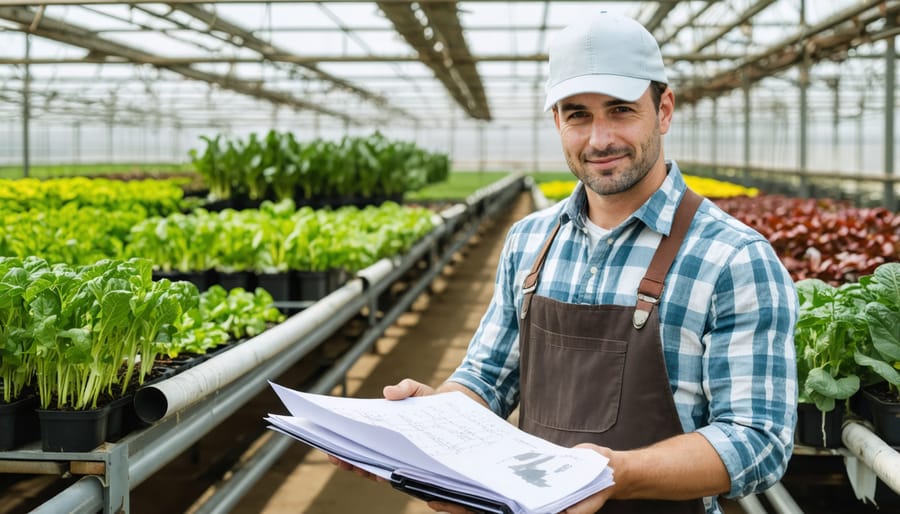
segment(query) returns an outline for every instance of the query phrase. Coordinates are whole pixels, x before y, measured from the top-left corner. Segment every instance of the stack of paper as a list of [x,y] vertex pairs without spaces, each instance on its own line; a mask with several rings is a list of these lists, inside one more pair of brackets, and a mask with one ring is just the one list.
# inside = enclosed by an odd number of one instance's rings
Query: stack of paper
[[556,513],[613,484],[612,472],[605,457],[588,449],[561,447],[521,431],[462,393],[456,392],[396,401],[333,397],[300,392],[271,384],[292,416],[271,415],[266,418],[272,428],[392,482],[394,487],[425,500],[442,500],[464,505],[475,512],[539,514]]

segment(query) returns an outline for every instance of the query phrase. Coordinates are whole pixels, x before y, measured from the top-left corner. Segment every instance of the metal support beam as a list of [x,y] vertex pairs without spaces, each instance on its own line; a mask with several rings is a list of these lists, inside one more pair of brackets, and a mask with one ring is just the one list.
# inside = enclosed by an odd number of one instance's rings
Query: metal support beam
[[[89,5],[112,4],[122,4],[123,0],[0,0],[0,5],[24,5],[28,6],[51,5]],[[273,4],[282,3],[318,3],[322,0],[216,0],[216,3],[258,4],[269,3]],[[384,3],[397,4],[431,4],[454,3],[458,0],[384,0]],[[166,0],[165,4],[207,4],[210,0]],[[129,0],[125,3],[133,5],[154,3],[159,4],[160,0]],[[359,0],[328,0],[328,3],[359,3]],[[465,0],[469,3],[496,3],[498,0]],[[656,0],[656,3],[666,4],[683,2],[685,0]],[[516,0],[523,2],[546,2],[546,0]],[[614,2],[632,2],[635,0],[610,0]],[[568,0],[572,2],[588,2],[594,0]]]
[[743,173],[745,186],[750,186],[750,169],[752,168],[751,157],[751,109],[750,105],[751,101],[751,85],[749,81],[745,80],[743,84],[743,162],[744,166]]
[[644,24],[646,29],[651,33],[652,33],[660,26],[671,11],[676,7],[676,3],[670,3],[668,4],[659,4],[651,19]]
[[838,148],[839,148],[840,110],[840,78],[835,76],[834,80],[829,82],[829,84],[832,88],[833,95],[832,114],[832,162],[836,164],[840,159]]
[[[322,63],[389,63],[422,62],[418,55],[342,55],[332,54],[312,55],[274,54],[265,55],[266,61],[302,65]],[[135,64],[132,60],[111,55],[99,55],[90,53],[81,58],[61,57],[40,57],[28,59],[14,58],[0,58],[0,65],[23,65],[27,63],[35,65],[90,64]],[[203,63],[216,64],[260,64],[260,57],[233,57],[210,55],[184,56],[178,57],[146,55],[142,58],[141,63],[160,66],[186,65]],[[532,54],[494,54],[472,55],[455,59],[456,63],[501,62],[546,62],[549,56],[543,52]],[[691,62],[712,62],[726,60],[740,60],[745,54],[733,53],[691,53],[689,54],[663,54],[664,60],[671,63],[676,61]]]
[[[30,169],[30,120],[31,116],[30,109],[31,97],[30,99],[31,72],[30,67],[27,63],[24,68],[24,75],[22,97],[22,107],[23,125],[22,129],[23,149],[23,176],[28,178]],[[25,53],[26,59],[30,59],[31,38],[31,34],[25,34]]]
[[891,211],[898,211],[898,204],[894,189],[895,145],[895,114],[896,109],[895,100],[896,76],[896,36],[886,39],[885,64],[885,87],[884,158],[885,174],[888,178],[884,188],[884,206]]
[[683,30],[688,27],[693,26],[698,18],[716,2],[707,2],[689,16],[687,16],[685,21],[680,25],[678,26],[667,35],[665,37],[659,38],[659,45],[661,48],[671,41]]
[[[288,58],[299,57],[284,49],[279,48],[255,36],[252,31],[243,28],[225,19],[217,12],[209,10],[202,6],[185,4],[171,5],[174,10],[182,12],[204,22],[210,30],[226,32],[239,42],[236,46],[248,48],[259,53],[263,57],[268,59],[270,55],[280,55]],[[398,108],[390,106],[388,99],[382,95],[374,93],[319,69],[314,62],[295,63],[307,70],[320,79],[376,104],[381,108],[392,111],[404,116],[414,117],[409,113]]]
[[[40,15],[26,7],[0,7],[0,18],[10,20],[28,28],[32,34],[79,47],[85,48],[95,53],[103,55],[111,55],[129,60],[135,64],[150,64],[154,56],[129,46],[95,36],[90,29],[77,26],[64,21]],[[186,65],[171,65],[159,67],[195,80],[201,81],[278,104],[284,104],[295,108],[315,111],[349,121],[351,117],[347,114],[329,109],[318,104],[300,99],[286,93],[266,89],[260,84],[253,84],[226,76],[205,72]]]
[[473,62],[458,16],[456,2],[437,3],[429,2],[414,5],[386,2],[379,2],[378,6],[389,20],[393,23],[397,31],[417,53],[424,64],[429,67],[448,92],[469,116],[475,119],[490,120],[491,116],[481,78]]
[[845,59],[847,51],[869,42],[890,37],[895,29],[888,29],[869,34],[869,24],[876,28],[883,19],[900,14],[900,0],[866,0],[834,14],[816,25],[806,28],[759,53],[743,59],[735,68],[723,71],[711,77],[703,77],[681,87],[679,92],[682,102],[693,103],[701,98],[740,88],[745,80],[754,82],[776,74],[800,63],[806,53],[813,63],[827,59]]
[[749,8],[740,16],[735,20],[729,24],[724,26],[717,32],[698,44],[695,48],[695,52],[698,52],[718,41],[734,29],[749,22],[753,17],[770,5],[776,0],[761,0]]
[[718,147],[719,143],[718,130],[719,132],[718,123],[718,97],[714,97],[711,99],[712,103],[711,124],[711,162],[713,169],[713,173],[718,173]]
[[805,198],[809,198],[811,194],[807,175],[808,169],[808,99],[809,77],[809,64],[807,60],[803,60],[800,69],[799,94],[799,108],[798,147],[798,158],[800,195]]

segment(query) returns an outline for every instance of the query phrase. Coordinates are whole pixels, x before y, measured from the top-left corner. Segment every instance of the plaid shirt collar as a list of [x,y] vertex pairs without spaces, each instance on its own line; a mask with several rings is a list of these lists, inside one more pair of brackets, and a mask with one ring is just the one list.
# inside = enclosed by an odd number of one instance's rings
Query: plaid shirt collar
[[[675,211],[687,187],[680,170],[674,160],[666,160],[668,172],[661,186],[642,206],[628,217],[620,226],[626,226],[638,220],[651,229],[664,235],[668,235],[673,224]],[[571,220],[579,230],[585,228],[586,196],[584,183],[579,181],[560,213],[559,220],[562,225]]]

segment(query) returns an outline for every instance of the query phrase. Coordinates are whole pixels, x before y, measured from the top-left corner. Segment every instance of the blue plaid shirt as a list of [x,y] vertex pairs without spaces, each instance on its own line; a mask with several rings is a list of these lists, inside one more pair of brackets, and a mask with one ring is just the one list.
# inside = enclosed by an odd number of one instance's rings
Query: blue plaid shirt
[[[701,432],[719,453],[731,478],[730,498],[759,492],[776,483],[783,474],[791,453],[796,415],[797,382],[793,335],[799,307],[793,281],[766,239],[706,200],[701,204],[668,275],[659,308],[660,331],[671,388],[684,432]],[[498,414],[505,417],[516,407],[519,396],[518,315],[523,301],[522,283],[556,221],[562,224],[542,270],[536,294],[569,303],[635,306],[637,288],[661,239],[671,229],[675,210],[687,186],[675,162],[670,162],[667,178],[651,198],[592,249],[585,224],[586,196],[581,182],[568,199],[516,222],[508,234],[498,268],[492,301],[470,344],[466,358],[450,378],[480,394]],[[720,512],[715,503],[707,499],[707,512]]]

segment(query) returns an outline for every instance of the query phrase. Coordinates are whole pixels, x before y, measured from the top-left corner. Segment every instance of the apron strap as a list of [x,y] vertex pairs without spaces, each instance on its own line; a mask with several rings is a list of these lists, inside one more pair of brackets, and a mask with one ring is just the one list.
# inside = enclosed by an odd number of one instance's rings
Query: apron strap
[[550,247],[557,234],[561,224],[558,221],[546,241],[523,284],[523,304],[521,314],[521,319],[525,319],[531,304],[531,300],[536,289],[539,275],[544,263]]
[[633,320],[633,326],[637,329],[641,329],[645,324],[653,308],[659,301],[662,295],[665,278],[678,252],[697,209],[704,198],[687,188],[676,211],[670,235],[663,237],[659,246],[656,251],[649,267],[638,288],[637,299]]

